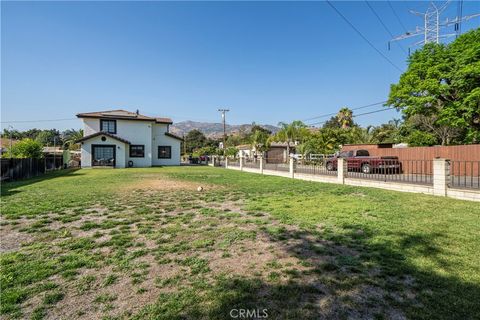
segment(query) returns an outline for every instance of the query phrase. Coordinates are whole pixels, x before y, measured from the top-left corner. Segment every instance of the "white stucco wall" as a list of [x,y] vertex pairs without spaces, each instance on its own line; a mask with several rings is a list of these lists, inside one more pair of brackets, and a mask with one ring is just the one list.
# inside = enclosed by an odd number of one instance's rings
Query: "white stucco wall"
[[148,167],[152,166],[152,128],[153,122],[141,121],[117,120],[117,135],[122,138],[128,140],[131,144],[136,145],[145,145],[145,153],[143,158],[129,158],[129,150],[128,148],[126,156],[127,158],[127,164],[130,159],[133,163],[133,167]]
[[100,131],[100,120],[98,119],[83,118],[84,126],[84,136],[87,136],[97,132]]
[[[154,166],[171,165],[180,165],[180,159],[181,145],[180,140],[164,135],[167,131],[167,124],[155,124],[153,127],[153,137],[152,142],[153,148],[153,154],[152,163]],[[158,146],[171,146],[171,159],[158,159]]]
[[91,168],[92,150],[92,145],[97,144],[102,145],[116,145],[115,155],[116,153],[116,159],[115,168],[124,168],[126,165],[126,154],[128,150],[128,145],[122,142],[112,138],[106,136],[106,141],[102,141],[101,138],[103,136],[98,136],[83,142],[81,145],[81,168]]
[[[117,120],[117,131],[116,136],[129,141],[132,145],[145,145],[145,156],[142,158],[129,158],[129,145],[108,137],[106,142],[101,141],[101,136],[90,139],[82,144],[82,167],[91,167],[91,144],[102,144],[97,141],[99,141],[105,144],[114,144],[122,147],[116,150],[116,167],[127,167],[129,161],[133,161],[133,167],[148,167],[154,165],[180,165],[180,140],[165,135],[168,129],[168,124],[157,124],[147,121]],[[100,119],[94,119],[84,118],[84,135],[90,135],[100,130]],[[158,159],[158,146],[171,146],[172,155],[172,159]]]

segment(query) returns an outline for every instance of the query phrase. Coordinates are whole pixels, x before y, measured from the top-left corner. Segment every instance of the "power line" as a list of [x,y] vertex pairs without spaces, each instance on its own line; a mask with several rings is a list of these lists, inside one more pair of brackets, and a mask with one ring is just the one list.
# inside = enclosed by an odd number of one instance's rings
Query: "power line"
[[[350,109],[350,110],[355,111],[353,110],[358,110],[374,106],[388,102],[386,101],[382,101],[380,102],[374,103],[358,107]],[[336,115],[338,113],[328,113],[330,114],[325,114],[310,118],[301,121],[305,122],[321,118],[325,117],[332,116]]]
[[405,26],[402,22],[398,15],[397,15],[396,11],[393,7],[390,1],[391,0],[387,0],[387,2],[395,16],[397,20],[407,34],[408,30],[407,29]]
[[[365,2],[372,12],[376,17],[383,27],[391,37],[392,38],[396,37],[393,34],[386,25],[381,18],[370,4],[368,0],[365,1]],[[399,42],[396,42],[397,44],[405,54],[407,54],[406,50],[401,45]],[[389,44],[389,50],[390,48],[390,42]]]
[[52,119],[34,120],[21,120],[5,121],[1,121],[0,123],[23,123],[42,122],[50,122],[61,121],[78,120],[78,118],[65,118],[63,119]]
[[[394,109],[394,107],[389,107],[381,109],[380,109],[368,112],[362,113],[355,115],[352,116],[352,118],[356,118],[357,117],[366,115],[376,113],[387,111]],[[324,124],[329,121],[328,120],[326,121],[316,122],[308,125],[311,125],[309,126],[318,125]]]
[[329,1],[331,0],[326,0],[327,4],[348,24],[349,24],[351,28],[355,30],[360,37],[366,42],[380,55],[390,64],[399,71],[404,72],[396,65],[386,56],[369,41],[352,23]]

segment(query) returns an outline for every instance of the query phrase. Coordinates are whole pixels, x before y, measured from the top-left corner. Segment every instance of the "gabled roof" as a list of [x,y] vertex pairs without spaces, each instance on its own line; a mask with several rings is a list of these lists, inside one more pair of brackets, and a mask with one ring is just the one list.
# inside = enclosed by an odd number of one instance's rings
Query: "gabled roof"
[[169,118],[158,118],[150,117],[133,112],[128,111],[120,109],[116,110],[112,110],[92,112],[84,113],[80,113],[76,115],[79,118],[87,118],[110,119],[121,119],[130,120],[149,121],[153,121],[157,123],[172,124],[172,120]]
[[103,132],[99,131],[101,132],[97,132],[90,135],[85,136],[77,140],[76,139],[76,143],[82,142],[90,139],[101,135],[111,137],[109,138],[115,139],[119,141],[127,144],[131,144],[128,140],[121,138],[113,134],[107,132]]
[[179,140],[183,141],[183,138],[180,137],[169,132],[165,132],[165,135]]

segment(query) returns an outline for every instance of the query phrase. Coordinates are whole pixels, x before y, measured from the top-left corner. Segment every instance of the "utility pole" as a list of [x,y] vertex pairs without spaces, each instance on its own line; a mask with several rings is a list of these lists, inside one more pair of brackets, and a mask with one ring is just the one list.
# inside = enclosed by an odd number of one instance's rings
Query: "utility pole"
[[53,141],[54,145],[53,149],[54,155],[54,168],[52,169],[56,170],[56,137],[55,135],[53,139],[54,143]]
[[[438,7],[432,0],[429,5],[429,6],[425,12],[409,11],[413,14],[419,16],[423,19],[423,27],[416,26],[415,31],[409,31],[404,34],[395,37],[390,41],[398,41],[418,36],[423,36],[423,39],[413,44],[413,46],[424,45],[430,43],[440,43],[441,39],[453,36],[459,35],[461,22],[480,16],[480,14],[474,14],[467,16],[458,16],[454,19],[447,19],[442,22],[441,17],[442,12],[446,9],[451,0],[447,0],[443,5]],[[442,34],[441,29],[455,24],[455,33],[449,34]]]
[[228,112],[231,110],[227,109],[218,109],[219,113],[220,111],[222,115],[223,127],[223,144],[224,156],[226,153],[226,112]]
[[9,125],[8,127],[9,131],[9,148],[10,158],[12,158],[12,136],[13,126]]

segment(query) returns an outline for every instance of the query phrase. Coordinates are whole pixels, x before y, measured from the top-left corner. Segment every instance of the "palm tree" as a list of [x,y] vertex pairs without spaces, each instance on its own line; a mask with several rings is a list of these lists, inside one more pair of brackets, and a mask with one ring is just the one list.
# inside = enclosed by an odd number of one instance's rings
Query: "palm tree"
[[269,135],[267,132],[260,130],[255,130],[251,136],[251,143],[252,149],[256,150],[255,151],[255,155],[257,155],[259,151],[260,152],[262,153],[268,150],[270,144]]
[[345,129],[351,127],[353,124],[353,111],[346,107],[344,107],[340,109],[337,115],[337,117],[338,121],[343,129]]
[[287,123],[281,122],[278,124],[281,128],[275,136],[278,140],[287,144],[287,154],[290,155],[290,149],[293,143],[297,141],[302,141],[306,135],[308,131],[305,124],[301,121],[296,120],[289,124]]
[[76,141],[84,136],[84,134],[83,129],[78,130],[72,129],[70,129],[63,132],[64,139],[63,142],[64,147],[65,147],[70,150],[78,150],[80,147],[78,143],[76,143]]

